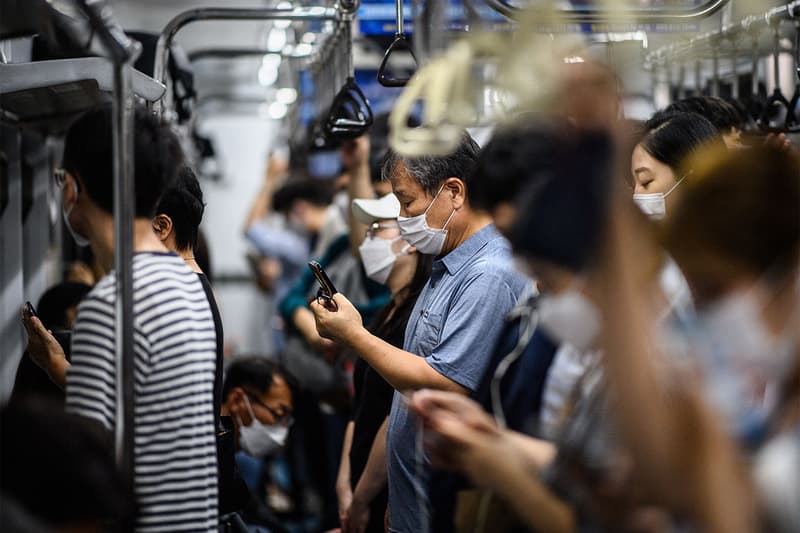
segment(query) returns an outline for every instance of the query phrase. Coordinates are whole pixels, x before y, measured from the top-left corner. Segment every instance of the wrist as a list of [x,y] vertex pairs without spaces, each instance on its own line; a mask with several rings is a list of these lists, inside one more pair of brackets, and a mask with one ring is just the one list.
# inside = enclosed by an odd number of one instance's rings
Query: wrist
[[350,348],[358,351],[357,347],[362,345],[370,334],[361,324],[355,325],[355,324],[345,330],[341,340],[345,344]]

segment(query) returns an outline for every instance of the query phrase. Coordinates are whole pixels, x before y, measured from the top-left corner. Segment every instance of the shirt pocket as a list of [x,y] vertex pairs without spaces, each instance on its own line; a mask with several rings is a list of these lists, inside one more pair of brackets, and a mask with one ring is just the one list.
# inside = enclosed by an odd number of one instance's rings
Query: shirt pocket
[[443,319],[442,314],[427,311],[423,311],[416,328],[415,334],[416,342],[419,351],[418,355],[425,357],[430,356],[434,348],[439,344]]

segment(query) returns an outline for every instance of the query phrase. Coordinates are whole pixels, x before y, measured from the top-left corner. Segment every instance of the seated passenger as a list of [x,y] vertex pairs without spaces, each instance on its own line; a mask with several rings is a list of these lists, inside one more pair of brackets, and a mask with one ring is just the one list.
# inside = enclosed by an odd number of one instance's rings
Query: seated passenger
[[[153,232],[152,218],[161,195],[170,184],[184,161],[178,137],[143,109],[136,108],[133,136],[135,177],[135,211],[133,246],[133,290],[135,379],[134,398],[136,408],[133,430],[137,445],[133,451],[134,487],[139,510],[135,529],[143,531],[216,531],[218,519],[217,472],[213,398],[216,361],[216,339],[213,317],[201,281],[179,256],[169,251]],[[65,360],[63,351],[37,318],[23,314],[29,339],[28,352],[58,385],[66,387],[67,410],[90,419],[112,432],[117,423],[116,309],[116,276],[113,272],[102,278],[80,305],[73,329],[71,363]],[[110,105],[81,115],[71,126],[65,139],[62,199],[69,226],[76,237],[91,244],[95,256],[109,271],[113,265],[114,245],[111,115]]]

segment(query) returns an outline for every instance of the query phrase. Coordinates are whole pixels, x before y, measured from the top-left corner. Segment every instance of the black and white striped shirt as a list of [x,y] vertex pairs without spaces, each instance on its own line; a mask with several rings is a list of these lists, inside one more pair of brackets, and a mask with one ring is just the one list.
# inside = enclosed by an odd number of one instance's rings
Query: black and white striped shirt
[[[134,486],[139,508],[136,531],[216,531],[218,512],[216,448],[213,406],[216,336],[208,301],[199,278],[177,255],[162,253],[136,253],[133,260],[134,296],[135,412]],[[101,280],[79,306],[72,337],[72,360],[67,375],[67,410],[100,422],[110,431],[115,425],[115,385],[116,367],[114,350],[115,276],[113,272]]]

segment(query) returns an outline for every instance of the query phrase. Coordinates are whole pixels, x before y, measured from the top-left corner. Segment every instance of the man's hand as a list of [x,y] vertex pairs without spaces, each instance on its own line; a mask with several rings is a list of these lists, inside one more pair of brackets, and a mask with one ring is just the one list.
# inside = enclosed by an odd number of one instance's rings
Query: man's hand
[[362,318],[351,302],[341,294],[333,294],[333,301],[338,309],[334,311],[318,300],[311,302],[310,306],[315,318],[317,330],[321,337],[349,344],[349,340],[363,328]]
[[423,390],[414,394],[410,402],[410,407],[423,421],[426,432],[426,446],[434,466],[460,471],[467,475],[476,485],[493,487],[492,473],[496,473],[502,476],[504,472],[524,467],[525,462],[514,445],[497,426],[492,418],[477,403],[463,395],[445,391]]
[[68,364],[62,348],[51,332],[47,331],[38,317],[30,316],[24,307],[22,313],[22,320],[28,336],[27,352],[33,361],[59,386],[64,386],[63,380],[65,371]]
[[369,161],[370,144],[368,135],[364,135],[344,142],[341,149],[341,158],[343,166],[348,170],[352,170],[363,165],[368,165]]

